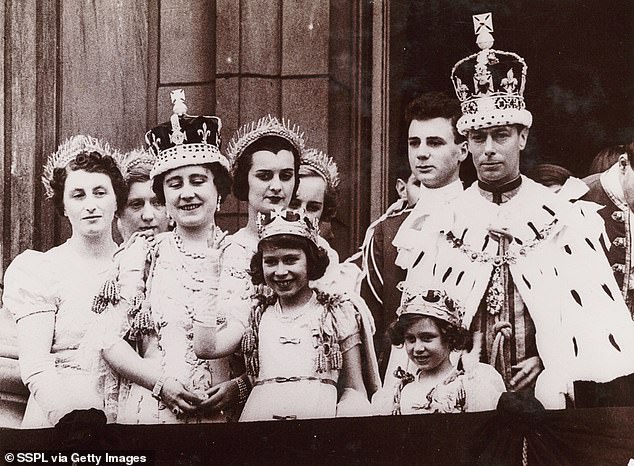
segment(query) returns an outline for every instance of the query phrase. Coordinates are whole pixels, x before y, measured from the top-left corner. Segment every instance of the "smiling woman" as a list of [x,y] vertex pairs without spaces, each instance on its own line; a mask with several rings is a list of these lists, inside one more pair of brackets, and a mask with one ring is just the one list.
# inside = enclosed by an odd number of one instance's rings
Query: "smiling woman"
[[216,361],[199,360],[193,352],[192,333],[195,313],[209,305],[210,294],[216,292],[220,263],[220,245],[225,235],[215,224],[216,209],[230,191],[229,163],[219,150],[221,120],[214,116],[191,116],[186,114],[183,91],[173,91],[174,113],[171,120],[148,131],[146,141],[157,157],[151,172],[154,193],[176,225],[174,231],[157,235],[150,243],[144,235],[133,235],[117,258],[121,300],[109,308],[109,330],[103,349],[104,358],[124,379],[120,386],[110,382],[106,400],[108,414],[121,423],[189,423],[224,422],[236,418],[235,408],[239,393],[238,384],[230,378],[243,372],[243,366],[230,356]]
[[250,297],[254,289],[251,284],[249,275],[250,261],[257,249],[258,235],[256,220],[259,213],[268,213],[277,208],[287,207],[298,187],[300,158],[304,145],[302,135],[297,127],[293,126],[286,120],[279,120],[271,115],[244,126],[238,131],[230,143],[228,151],[234,177],[233,193],[240,200],[248,202],[248,220],[246,226],[227,238],[229,244],[225,252],[221,278],[221,297],[224,308],[235,310],[234,314],[245,326],[250,308]]
[[103,397],[99,383],[100,355],[92,343],[99,332],[97,314],[93,305],[112,265],[112,256],[116,248],[110,231],[115,211],[125,205],[126,192],[122,176],[107,146],[90,137],[76,136],[63,143],[49,159],[43,179],[48,197],[53,199],[57,211],[69,219],[73,234],[65,243],[44,253],[28,250],[16,257],[6,272],[3,301],[16,320],[18,329],[19,359],[22,378],[31,393],[23,423],[24,427],[39,427],[55,425],[61,418],[75,410],[95,408],[103,411]]

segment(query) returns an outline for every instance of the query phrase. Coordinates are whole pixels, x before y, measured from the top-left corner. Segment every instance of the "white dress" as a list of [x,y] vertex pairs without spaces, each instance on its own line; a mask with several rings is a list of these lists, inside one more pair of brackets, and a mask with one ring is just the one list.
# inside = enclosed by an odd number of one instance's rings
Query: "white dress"
[[337,335],[342,354],[361,342],[360,331],[360,316],[349,300],[336,308],[335,313],[327,313],[324,320],[324,306],[318,302],[314,294],[300,313],[290,318],[282,315],[277,303],[269,306],[262,315],[258,335],[259,373],[254,383],[254,387],[245,405],[240,421],[251,421],[320,418],[334,418],[337,411],[337,384],[340,370],[329,368],[323,372],[317,372],[315,360],[317,353],[315,346],[321,319],[328,333]]
[[495,410],[501,394],[506,391],[501,375],[490,365],[482,363],[478,363],[466,370],[453,369],[445,379],[431,388],[424,381],[424,373],[419,371],[416,375],[408,374],[391,386],[387,386],[377,393],[372,400],[373,411],[377,414],[422,414],[475,412]]
[[7,270],[5,276],[4,306],[10,310],[16,321],[34,314],[44,312],[55,312],[55,318],[53,339],[49,358],[32,361],[27,348],[20,349],[23,358],[21,372],[31,393],[23,421],[23,427],[39,427],[52,426],[64,415],[76,409],[103,408],[103,395],[99,381],[100,349],[94,345],[95,337],[100,330],[97,326],[98,315],[92,311],[93,300],[107,278],[110,266],[100,269],[87,265],[67,242],[44,253],[28,250],[16,257]]
[[[245,372],[240,358],[229,357],[215,360],[198,359],[193,350],[193,318],[196,304],[204,293],[204,261],[186,255],[177,249],[173,233],[169,232],[156,237],[156,245],[150,255],[154,259],[151,263],[139,268],[146,276],[146,298],[151,318],[151,328],[145,330],[140,347],[141,356],[167,375],[176,378],[188,389],[200,395],[217,384],[231,379]],[[130,424],[227,422],[237,417],[236,412],[226,410],[222,413],[216,411],[193,416],[175,415],[161,402],[151,396],[151,391],[137,384],[124,382],[120,389],[117,422]],[[133,283],[123,283],[140,276],[134,274],[133,267],[124,267],[133,272],[128,274],[122,269],[119,273],[122,297],[128,294],[127,301],[135,299],[129,296],[138,286]],[[125,317],[120,335],[130,334],[130,322]],[[125,257],[120,257],[118,263],[126,263]],[[135,254],[133,245],[129,248],[131,254]]]

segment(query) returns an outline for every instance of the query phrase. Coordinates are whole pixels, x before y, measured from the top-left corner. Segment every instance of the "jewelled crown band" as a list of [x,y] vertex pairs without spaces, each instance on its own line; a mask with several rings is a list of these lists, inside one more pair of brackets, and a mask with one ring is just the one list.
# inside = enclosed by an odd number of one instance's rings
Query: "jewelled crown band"
[[119,159],[114,156],[108,144],[93,137],[86,135],[77,135],[69,138],[57,147],[57,151],[49,156],[43,170],[42,182],[45,189],[45,194],[48,199],[52,198],[54,194],[51,184],[53,177],[54,170],[57,168],[66,168],[79,154],[86,153],[96,152],[102,155],[111,156],[119,164]]
[[258,213],[258,217],[256,221],[258,231],[258,235],[260,240],[277,235],[294,235],[307,238],[312,241],[315,245],[318,245],[319,228],[317,219],[306,214],[305,209],[289,209],[281,208],[272,211],[266,214]]
[[236,166],[238,160],[243,154],[247,147],[259,139],[266,136],[276,136],[286,140],[296,149],[297,153],[301,155],[304,150],[304,143],[303,134],[297,125],[293,125],[290,121],[283,118],[281,119],[268,115],[256,121],[252,122],[241,127],[236,133],[230,142],[227,151],[227,156],[230,162],[232,174],[235,170]]
[[444,290],[411,288],[405,286],[404,282],[400,282],[397,287],[402,293],[401,304],[397,310],[397,315],[400,317],[406,314],[411,314],[434,317],[447,322],[455,326],[461,326],[464,313],[463,309],[458,303],[448,296]]
[[326,182],[329,189],[336,190],[340,183],[339,173],[337,165],[330,156],[316,149],[306,149],[301,153],[300,166],[300,175],[302,166],[309,167],[318,173]]

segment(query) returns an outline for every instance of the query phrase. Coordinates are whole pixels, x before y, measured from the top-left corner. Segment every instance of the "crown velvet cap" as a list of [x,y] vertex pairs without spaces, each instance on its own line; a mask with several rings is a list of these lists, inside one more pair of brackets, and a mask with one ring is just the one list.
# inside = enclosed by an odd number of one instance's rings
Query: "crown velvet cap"
[[456,94],[461,103],[462,116],[457,123],[457,131],[464,136],[468,131],[504,125],[519,124],[530,127],[532,123],[532,114],[527,110],[523,96],[526,82],[527,65],[523,58],[512,52],[501,51],[492,49],[493,39],[493,30],[491,14],[474,15],[474,26],[477,37],[477,44],[482,50],[457,62],[452,69],[451,78]]
[[397,317],[407,314],[413,314],[432,317],[442,320],[458,327],[462,325],[464,311],[460,305],[446,294],[445,290],[433,289],[412,289],[404,286],[404,282],[400,282],[397,287],[402,293],[401,304],[397,310]]
[[217,162],[229,170],[229,163],[227,159],[220,151],[221,138],[220,133],[222,126],[221,119],[216,116],[192,116],[185,113],[187,109],[184,102],[184,91],[180,89],[171,92],[171,100],[174,105],[173,114],[170,120],[153,128],[146,133],[145,139],[149,149],[156,157],[156,161],[150,173],[151,179],[170,170],[189,165],[197,165]]

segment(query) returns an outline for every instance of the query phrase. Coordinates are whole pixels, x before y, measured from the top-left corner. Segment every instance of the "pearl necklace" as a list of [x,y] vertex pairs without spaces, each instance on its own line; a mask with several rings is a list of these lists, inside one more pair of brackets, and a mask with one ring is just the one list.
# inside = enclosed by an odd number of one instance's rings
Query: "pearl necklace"
[[173,230],[174,240],[177,250],[186,256],[190,257],[194,259],[206,259],[206,254],[202,253],[197,253],[191,252],[186,249],[183,244],[182,239],[178,233],[177,229]]

